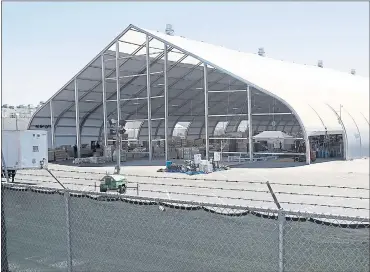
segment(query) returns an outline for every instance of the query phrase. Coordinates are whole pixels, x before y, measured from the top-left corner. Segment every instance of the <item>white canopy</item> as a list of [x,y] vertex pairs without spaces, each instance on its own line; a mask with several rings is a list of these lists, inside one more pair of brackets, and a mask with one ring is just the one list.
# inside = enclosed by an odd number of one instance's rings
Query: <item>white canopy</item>
[[293,138],[293,137],[281,131],[264,131],[259,134],[254,136],[253,138],[256,140],[264,141],[276,139],[289,139]]

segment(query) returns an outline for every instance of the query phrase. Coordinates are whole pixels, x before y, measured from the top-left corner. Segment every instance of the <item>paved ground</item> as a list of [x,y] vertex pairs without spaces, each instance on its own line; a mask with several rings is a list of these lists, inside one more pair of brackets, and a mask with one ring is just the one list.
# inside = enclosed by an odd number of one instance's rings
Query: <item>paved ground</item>
[[[242,271],[278,271],[278,229],[276,220],[261,218],[251,215],[231,217],[198,210],[189,211],[167,208],[163,212],[155,205],[138,205],[121,202],[106,202],[83,198],[72,197],[70,201],[71,231],[71,250],[73,258],[74,271]],[[6,221],[9,262],[12,271],[67,271],[67,229],[65,225],[65,198],[58,194],[49,195],[28,191],[24,192],[5,189],[4,196],[4,204]],[[369,271],[369,229],[344,229],[337,227],[320,225],[310,222],[287,222],[285,228],[285,271],[349,271]]]
[[[359,216],[369,218],[369,163],[367,159],[351,161],[336,161],[317,163],[308,166],[301,164],[295,167],[288,167],[289,164],[274,161],[240,165],[226,171],[217,172],[205,175],[188,176],[184,174],[166,173],[158,173],[157,171],[164,162],[160,161],[149,162],[142,160],[123,164],[122,173],[141,176],[137,177],[132,176],[128,177],[132,187],[139,183],[139,191],[132,189],[128,190],[127,194],[161,198],[250,206],[268,208],[276,208],[272,198],[267,189],[265,182],[269,181],[284,209],[299,211],[334,214],[349,216]],[[99,180],[106,171],[113,172],[113,166],[99,167],[81,167],[51,164],[49,168],[67,188],[78,190],[89,191],[99,190],[93,186],[99,184]],[[16,178],[18,182],[26,182],[42,186],[60,188],[59,184],[49,182],[56,182],[44,169],[35,171],[20,171]],[[335,186],[354,187],[366,188],[361,190],[335,188]],[[332,206],[342,206],[356,208],[352,209]],[[330,195],[341,196],[332,198]],[[226,180],[239,182],[226,182]],[[288,186],[282,184],[293,184]],[[299,193],[294,195],[288,193]]]

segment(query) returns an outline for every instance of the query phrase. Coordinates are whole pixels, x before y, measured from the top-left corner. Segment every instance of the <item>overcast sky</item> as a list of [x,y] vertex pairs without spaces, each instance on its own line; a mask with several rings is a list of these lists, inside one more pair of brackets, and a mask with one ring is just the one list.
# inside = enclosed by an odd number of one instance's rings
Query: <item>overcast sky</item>
[[61,2],[49,3],[26,2],[20,3],[2,2],[2,103],[15,104],[36,104],[40,101],[46,101],[94,57],[117,35],[131,23],[143,28],[164,31],[166,24],[171,23],[175,30],[175,34],[247,52],[257,52],[258,47],[264,47],[268,57],[315,65],[320,58],[324,61],[324,66],[343,71],[349,71],[354,67],[358,74],[368,77],[369,71],[369,3],[363,2],[297,2],[276,3],[266,2],[258,3],[236,2],[172,2],[150,3],[138,2],[134,3],[120,2]]

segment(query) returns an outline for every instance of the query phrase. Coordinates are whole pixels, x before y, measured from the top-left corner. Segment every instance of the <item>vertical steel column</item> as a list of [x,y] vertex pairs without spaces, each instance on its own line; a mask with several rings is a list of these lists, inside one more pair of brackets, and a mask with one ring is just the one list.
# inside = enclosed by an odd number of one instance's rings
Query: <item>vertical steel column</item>
[[70,217],[70,195],[68,191],[64,191],[65,209],[66,219],[67,241],[67,271],[70,272],[72,271],[72,249],[71,236]]
[[50,117],[51,133],[51,148],[54,149],[55,147],[55,130],[54,121],[55,121],[54,119],[53,104],[51,99],[49,103],[50,111]]
[[165,159],[167,162],[168,158],[168,79],[167,75],[168,63],[168,57],[167,46],[168,45],[164,44],[164,97],[165,103],[164,101],[165,113],[165,126],[164,130],[165,134]]
[[305,142],[306,154],[306,164],[309,165],[310,165],[311,161],[311,155],[310,151],[311,149],[308,135],[307,135],[303,138],[305,138]]
[[7,167],[3,154],[2,150],[1,152],[1,160],[2,164],[1,166],[4,171],[5,179],[6,177],[6,182],[10,183],[9,182],[9,177]]
[[16,131],[18,131],[18,119],[19,113],[17,113],[15,114],[16,124]]
[[209,160],[209,143],[208,124],[208,77],[207,64],[204,63],[204,95],[205,103],[204,101],[205,117],[205,124],[206,150],[206,160]]
[[279,209],[278,214],[279,233],[279,254],[278,258],[279,262],[279,272],[283,272],[284,270],[284,232],[285,218],[285,214],[283,209]]
[[102,96],[103,114],[103,145],[105,148],[108,144],[107,131],[107,117],[106,98],[106,90],[105,71],[105,67],[104,54],[101,55],[102,74]]
[[247,88],[247,92],[248,108],[248,131],[249,149],[249,157],[250,161],[253,161],[253,133],[252,128],[253,130],[252,123],[252,105],[251,101],[252,97],[251,94],[250,87],[248,84]]
[[116,100],[117,110],[117,120],[116,131],[117,129],[116,138],[116,157],[117,168],[116,170],[118,175],[120,173],[121,153],[121,138],[119,132],[120,123],[121,117],[121,111],[120,84],[120,70],[119,59],[120,55],[119,50],[119,41],[117,41],[116,44],[116,89],[117,93],[116,96],[117,102]]
[[146,63],[147,83],[147,94],[148,114],[148,141],[149,161],[153,160],[152,159],[152,135],[151,116],[151,88],[150,83],[151,85],[150,72],[150,58],[149,37],[150,36],[146,35]]
[[75,92],[75,113],[76,121],[75,119],[76,131],[76,139],[77,153],[77,157],[80,158],[81,152],[80,145],[81,147],[80,140],[80,126],[79,107],[79,99],[78,86],[78,82],[76,77],[74,82]]

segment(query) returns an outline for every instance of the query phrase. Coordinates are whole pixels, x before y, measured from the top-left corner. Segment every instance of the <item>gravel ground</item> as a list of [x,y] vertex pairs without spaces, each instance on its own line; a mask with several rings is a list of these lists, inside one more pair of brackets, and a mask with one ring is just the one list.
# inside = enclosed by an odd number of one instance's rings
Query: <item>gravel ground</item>
[[[127,191],[127,195],[136,195],[148,197],[206,202],[267,208],[275,209],[276,207],[265,183],[269,181],[282,207],[287,210],[332,214],[336,215],[369,217],[369,163],[367,159],[351,161],[335,161],[290,167],[286,164],[272,161],[241,165],[226,171],[215,172],[210,174],[190,176],[176,173],[162,173],[156,172],[164,162],[155,161],[150,164],[146,161],[139,161],[128,163],[122,165],[122,173],[136,176],[129,176],[130,187],[134,187]],[[49,169],[69,189],[85,191],[98,191],[99,180],[107,171],[112,172],[114,167],[80,167],[65,165],[50,164]],[[16,177],[16,182],[26,183],[53,188],[61,188],[45,170],[28,171],[19,171]],[[345,188],[333,188],[333,186],[356,187],[366,188],[361,190],[356,190]],[[354,209],[327,206],[337,206],[352,207],[357,209]],[[139,183],[139,192],[135,189]],[[298,193],[301,195],[293,195],[288,193]],[[226,180],[233,181],[239,182],[226,182]],[[340,197],[330,197],[334,195]],[[289,186],[281,184],[290,184]]]

